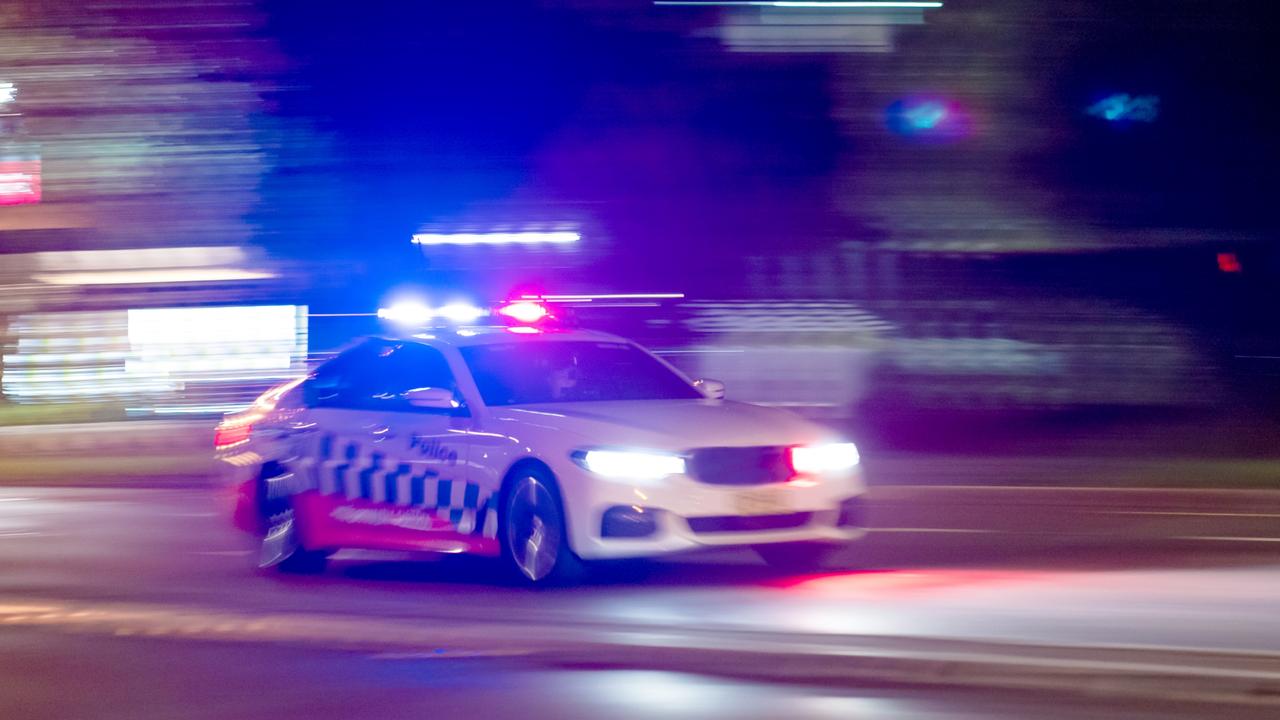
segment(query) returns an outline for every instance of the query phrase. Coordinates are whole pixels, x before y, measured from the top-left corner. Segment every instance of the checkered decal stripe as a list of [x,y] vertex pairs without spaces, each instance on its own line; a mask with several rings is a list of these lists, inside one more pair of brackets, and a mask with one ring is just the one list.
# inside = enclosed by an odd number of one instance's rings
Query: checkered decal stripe
[[366,452],[360,443],[342,439],[331,433],[318,437],[316,452],[309,453],[295,461],[295,472],[306,479],[305,489],[314,489],[322,494],[408,507],[434,508],[437,516],[450,522],[459,532],[493,538],[497,537],[496,496],[481,497],[481,488],[476,484],[441,477],[437,471],[424,468],[414,473],[411,464],[389,458],[382,452]]

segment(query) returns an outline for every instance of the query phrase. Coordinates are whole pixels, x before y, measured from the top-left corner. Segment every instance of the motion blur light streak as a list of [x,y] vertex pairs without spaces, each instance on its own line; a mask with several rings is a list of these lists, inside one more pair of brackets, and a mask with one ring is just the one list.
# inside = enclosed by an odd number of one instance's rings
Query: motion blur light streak
[[145,408],[129,408],[129,410],[137,412],[147,412],[162,415],[193,414],[211,414],[235,412],[245,409],[242,403],[236,404],[207,405],[177,406],[172,407],[160,406]]
[[0,82],[0,104],[5,104],[11,102],[16,99],[17,91],[16,86],[11,82]]
[[529,300],[542,300],[550,302],[589,302],[593,300],[632,299],[681,299],[686,296],[682,293],[616,293],[612,294],[575,294],[553,295],[521,295],[522,299]]
[[17,337],[16,353],[4,355],[3,391],[16,402],[53,402],[90,398],[127,400],[132,411],[156,412],[158,407],[173,415],[179,409],[245,407],[263,388],[258,384],[278,381],[300,373],[305,365],[307,337],[305,307],[288,305],[179,308],[152,308],[112,311],[32,314],[15,317],[9,331]]
[[655,5],[665,6],[750,7],[803,8],[838,9],[933,9],[943,7],[943,2],[914,2],[906,1],[900,2],[889,0],[878,2],[871,0],[862,1],[846,0],[834,0],[830,3],[819,0],[806,1],[796,0],[712,0],[705,2],[694,0],[655,0]]
[[427,246],[450,245],[470,246],[479,245],[544,244],[572,244],[580,241],[580,233],[568,231],[542,232],[527,231],[521,232],[467,233],[421,233],[413,235],[412,240],[414,244]]
[[46,251],[31,254],[30,258],[41,272],[64,272],[110,270],[134,270],[149,269],[164,270],[180,268],[231,267],[244,264],[250,256],[244,248],[232,246],[189,246],[183,247],[133,248],[126,249]]
[[231,269],[210,269],[193,268],[189,269],[155,270],[131,270],[70,273],[33,274],[32,278],[41,283],[56,285],[132,285],[238,281],[270,279],[276,277],[274,273],[258,271]]

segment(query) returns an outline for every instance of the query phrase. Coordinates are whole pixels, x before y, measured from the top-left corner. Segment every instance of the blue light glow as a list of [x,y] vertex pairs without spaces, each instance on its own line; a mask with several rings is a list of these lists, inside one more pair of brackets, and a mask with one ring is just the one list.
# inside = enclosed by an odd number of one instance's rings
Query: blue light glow
[[1086,110],[1086,114],[1104,119],[1110,122],[1123,122],[1127,121],[1151,123],[1155,121],[1159,114],[1159,98],[1153,95],[1133,96],[1123,93],[1117,93],[1106,97],[1093,104]]
[[488,315],[490,311],[462,302],[456,302],[438,307],[433,307],[416,300],[400,300],[377,311],[377,317],[400,325],[411,326],[423,326],[439,320],[460,324],[472,323]]
[[886,110],[886,124],[893,133],[909,137],[917,137],[923,140],[948,140],[966,136],[970,130],[967,115],[959,105],[944,99],[929,97],[907,97],[892,103]]
[[926,102],[905,110],[903,114],[904,120],[913,128],[919,130],[930,130],[936,128],[941,121],[946,118],[948,113],[946,107],[936,102]]

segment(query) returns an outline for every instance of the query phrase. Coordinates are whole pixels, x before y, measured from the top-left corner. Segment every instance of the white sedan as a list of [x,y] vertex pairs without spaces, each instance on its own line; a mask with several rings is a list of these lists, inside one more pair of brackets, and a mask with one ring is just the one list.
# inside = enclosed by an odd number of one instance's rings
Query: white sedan
[[798,568],[815,566],[827,552],[863,534],[860,497],[865,491],[856,446],[824,428],[782,410],[728,401],[717,381],[693,381],[633,342],[598,332],[517,327],[486,327],[367,339],[341,353],[307,377],[266,393],[249,411],[226,418],[217,430],[217,452],[240,491],[238,523],[262,538],[262,563],[296,571],[320,571],[333,551],[345,548],[499,555],[526,581],[564,580],[578,573],[583,560],[652,556],[710,547],[749,546],[769,562]]

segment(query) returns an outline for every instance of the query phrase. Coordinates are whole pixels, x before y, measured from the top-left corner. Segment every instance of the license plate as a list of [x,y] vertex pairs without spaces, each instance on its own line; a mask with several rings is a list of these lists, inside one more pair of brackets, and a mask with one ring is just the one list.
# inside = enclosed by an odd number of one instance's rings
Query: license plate
[[748,491],[737,494],[735,505],[739,515],[764,515],[783,514],[791,512],[785,497],[775,491]]

